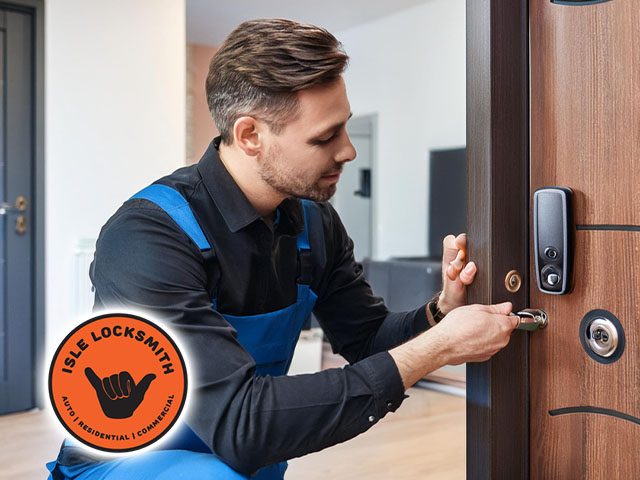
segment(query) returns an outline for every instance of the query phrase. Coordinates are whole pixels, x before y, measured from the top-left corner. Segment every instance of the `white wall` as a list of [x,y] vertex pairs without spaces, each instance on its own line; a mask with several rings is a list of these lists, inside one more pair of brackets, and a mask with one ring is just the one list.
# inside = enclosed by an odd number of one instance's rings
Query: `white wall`
[[345,78],[354,116],[378,113],[377,163],[374,167],[373,258],[383,259],[393,256],[421,256],[427,254],[428,151],[432,149],[464,146],[466,142],[465,91],[465,0],[428,0],[424,4],[402,11],[383,19],[336,33],[351,58]]
[[46,275],[46,325],[47,359],[52,354],[51,347],[81,319],[73,317],[72,272],[74,246],[79,239],[96,238],[102,225],[129,196],[155,179],[183,165],[185,161],[185,48],[185,0],[46,0],[45,5],[45,110],[46,217],[45,221]]

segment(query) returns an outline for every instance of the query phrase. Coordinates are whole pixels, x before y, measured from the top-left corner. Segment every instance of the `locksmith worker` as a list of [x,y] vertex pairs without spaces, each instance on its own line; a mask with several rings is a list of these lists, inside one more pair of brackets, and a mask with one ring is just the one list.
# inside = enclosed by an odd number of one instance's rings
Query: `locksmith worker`
[[[353,244],[329,200],[335,192],[341,171],[357,155],[345,129],[351,112],[342,76],[348,57],[337,40],[324,29],[281,19],[265,19],[243,22],[226,39],[212,59],[206,83],[207,102],[220,133],[196,165],[181,168],[133,196],[107,221],[100,234],[91,271],[96,309],[118,311],[128,307],[170,324],[190,357],[190,407],[167,448],[106,461],[93,461],[89,453],[65,440],[57,461],[48,464],[54,478],[148,478],[283,479],[286,460],[314,452],[358,436],[402,404],[405,391],[426,374],[444,365],[485,361],[507,344],[518,317],[510,317],[511,304],[465,306],[465,288],[475,277],[476,265],[466,261],[466,235],[444,238],[443,289],[433,300],[410,312],[389,312],[382,299],[374,295],[353,255]],[[286,375],[303,322],[313,311],[335,351],[348,360],[349,366],[303,375]]]

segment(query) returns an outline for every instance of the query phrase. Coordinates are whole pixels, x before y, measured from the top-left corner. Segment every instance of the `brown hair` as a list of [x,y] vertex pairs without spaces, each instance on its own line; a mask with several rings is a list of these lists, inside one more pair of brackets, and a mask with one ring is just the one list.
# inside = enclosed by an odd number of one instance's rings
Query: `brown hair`
[[284,19],[258,19],[244,22],[230,33],[211,60],[206,81],[207,102],[215,123],[225,144],[231,144],[233,140],[233,125],[238,116],[249,115],[264,120],[275,133],[279,133],[287,121],[295,118],[299,106],[296,92],[314,86],[328,84],[338,79],[347,66],[348,56],[336,38],[325,29]]

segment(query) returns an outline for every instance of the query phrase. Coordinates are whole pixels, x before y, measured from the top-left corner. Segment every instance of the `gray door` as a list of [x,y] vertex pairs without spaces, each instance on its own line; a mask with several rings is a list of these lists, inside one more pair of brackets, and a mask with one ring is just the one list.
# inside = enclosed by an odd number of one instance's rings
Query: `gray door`
[[30,11],[4,6],[0,3],[0,126],[0,397],[0,414],[28,409],[34,407],[33,380],[33,353],[32,242],[32,172],[34,168],[34,92],[33,16]]

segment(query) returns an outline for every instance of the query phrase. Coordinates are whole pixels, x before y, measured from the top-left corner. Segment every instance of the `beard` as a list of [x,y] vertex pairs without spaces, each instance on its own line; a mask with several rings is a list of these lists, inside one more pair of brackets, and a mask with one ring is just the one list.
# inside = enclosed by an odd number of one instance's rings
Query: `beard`
[[[292,197],[307,199],[318,202],[324,202],[329,200],[336,192],[336,184],[334,183],[324,186],[320,185],[320,175],[316,178],[304,178],[300,173],[295,171],[288,166],[283,158],[279,147],[273,146],[267,153],[260,167],[259,173],[263,181],[280,193]],[[338,165],[331,171],[326,174],[341,170]]]

